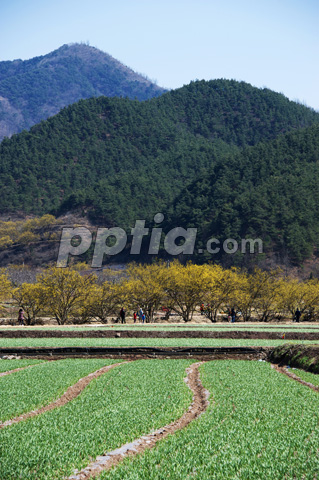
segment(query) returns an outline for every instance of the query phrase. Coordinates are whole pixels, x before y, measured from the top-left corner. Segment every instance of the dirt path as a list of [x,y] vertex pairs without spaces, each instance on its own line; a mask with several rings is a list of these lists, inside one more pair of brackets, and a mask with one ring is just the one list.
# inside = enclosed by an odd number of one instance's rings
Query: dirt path
[[21,415],[12,419],[6,421],[0,424],[0,429],[20,422],[32,417],[42,414],[46,412],[62,406],[66,404],[76,398],[85,388],[92,380],[99,377],[105,373],[113,368],[124,364],[129,362],[121,362],[104,367],[82,378],[76,383],[68,388],[64,394],[59,398],[48,405],[32,411]]
[[185,380],[188,386],[193,391],[193,400],[188,410],[177,420],[147,435],[145,435],[134,441],[126,444],[117,449],[96,458],[97,459],[81,471],[75,471],[74,475],[65,480],[85,480],[93,478],[101,474],[102,471],[108,470],[122,461],[125,457],[139,454],[143,452],[147,449],[153,448],[158,441],[175,432],[186,427],[192,421],[203,413],[208,406],[208,402],[209,392],[203,386],[201,382],[198,368],[203,362],[198,362],[193,364],[186,370],[187,376]]
[[302,384],[303,385],[307,386],[315,391],[319,392],[319,387],[316,386],[309,382],[307,382],[302,379],[292,372],[291,372],[285,367],[281,367],[275,364],[272,364],[271,366],[280,373],[281,373],[298,382]]
[[0,373],[0,377],[6,376],[22,370],[36,366],[41,364],[40,363],[36,363],[38,364],[28,365],[24,367],[20,367],[15,369]]

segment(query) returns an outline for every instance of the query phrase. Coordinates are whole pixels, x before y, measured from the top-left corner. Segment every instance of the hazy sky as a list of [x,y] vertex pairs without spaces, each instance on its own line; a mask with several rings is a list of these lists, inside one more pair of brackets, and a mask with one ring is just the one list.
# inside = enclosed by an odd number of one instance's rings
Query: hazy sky
[[255,86],[270,88],[319,110],[319,0],[311,0],[119,0],[0,0],[0,60],[26,59],[46,54],[66,43],[86,42],[106,52],[138,72],[144,74],[165,88],[176,88],[197,79],[231,78],[248,82]]

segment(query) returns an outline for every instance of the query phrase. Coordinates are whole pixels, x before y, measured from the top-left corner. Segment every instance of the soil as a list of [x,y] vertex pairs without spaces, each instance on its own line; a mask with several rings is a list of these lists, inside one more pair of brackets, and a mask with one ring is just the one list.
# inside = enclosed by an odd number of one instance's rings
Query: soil
[[282,332],[237,330],[221,331],[195,330],[168,331],[142,330],[93,330],[77,331],[55,330],[33,330],[29,329],[21,330],[0,330],[0,339],[3,338],[216,338],[239,339],[282,339],[283,334],[285,334],[285,340],[307,340],[314,341],[319,340],[319,332],[295,332],[285,331],[284,326]]
[[6,421],[0,424],[0,429],[10,425],[18,423],[27,419],[41,414],[54,409],[62,406],[69,402],[78,396],[93,379],[97,378],[105,373],[111,369],[128,362],[123,362],[103,367],[100,369],[79,380],[78,382],[68,388],[64,394],[59,398],[48,405],[32,411],[21,415],[12,419]]
[[94,478],[101,474],[102,471],[108,470],[122,461],[125,457],[132,456],[142,453],[147,449],[153,448],[158,441],[175,432],[186,427],[192,421],[200,415],[207,409],[209,402],[208,403],[209,392],[203,386],[201,382],[198,368],[201,363],[193,363],[187,370],[187,376],[186,381],[193,394],[193,401],[188,410],[178,420],[136,440],[108,453],[102,456],[98,456],[95,461],[80,471],[75,471],[74,475],[70,476],[67,480],[86,480],[90,478]]
[[249,360],[264,359],[268,358],[273,348],[264,346],[237,346],[223,347],[219,346],[211,347],[151,347],[118,347],[114,346],[110,347],[78,347],[75,346],[71,347],[0,347],[0,354],[13,354],[18,355],[22,358],[55,359],[66,358],[119,358],[127,360],[135,359],[174,358],[180,358],[204,360],[231,359],[245,359]]

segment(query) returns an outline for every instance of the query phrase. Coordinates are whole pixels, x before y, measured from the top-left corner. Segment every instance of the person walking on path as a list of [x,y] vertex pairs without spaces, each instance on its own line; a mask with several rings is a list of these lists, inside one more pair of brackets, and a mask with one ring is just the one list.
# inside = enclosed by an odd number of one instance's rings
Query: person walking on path
[[121,322],[122,324],[126,323],[125,318],[125,310],[122,306],[120,313]]
[[18,318],[18,323],[19,325],[23,325],[23,326],[25,325],[24,320],[24,312],[22,308],[19,309]]
[[297,309],[295,313],[295,318],[296,322],[297,322],[299,323],[301,315],[301,313],[298,307],[297,308]]
[[231,313],[231,322],[234,323],[236,318],[236,314],[234,308],[232,308]]
[[140,322],[144,321],[143,320],[143,317],[144,313],[141,307],[140,306],[138,313],[139,319],[140,317]]
[[137,317],[137,312],[134,311],[133,317],[134,319],[134,323],[136,323]]

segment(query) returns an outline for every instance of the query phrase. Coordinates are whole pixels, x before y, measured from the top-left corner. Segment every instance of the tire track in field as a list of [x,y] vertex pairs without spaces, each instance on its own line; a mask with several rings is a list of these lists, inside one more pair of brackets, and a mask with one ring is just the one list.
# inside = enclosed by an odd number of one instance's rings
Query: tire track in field
[[28,365],[24,367],[20,367],[15,369],[6,371],[7,372],[2,372],[0,373],[0,377],[6,376],[22,370],[36,366],[40,365],[40,363],[38,363],[36,364]]
[[115,364],[109,365],[101,368],[96,371],[91,373],[85,377],[82,378],[77,382],[73,385],[69,387],[63,395],[54,401],[47,405],[38,409],[28,412],[12,419],[6,421],[2,423],[0,421],[0,429],[20,422],[35,416],[37,416],[46,412],[62,406],[68,403],[74,399],[81,394],[83,390],[87,387],[92,380],[99,377],[113,368],[124,364],[129,362],[121,362]]
[[175,432],[186,427],[191,422],[202,414],[207,408],[209,404],[208,399],[209,393],[202,385],[198,368],[203,362],[196,362],[186,369],[187,375],[185,381],[193,393],[193,400],[188,410],[177,420],[171,423],[137,439],[130,443],[123,445],[119,448],[96,458],[96,460],[80,471],[75,470],[75,473],[69,477],[66,477],[65,480],[87,480],[100,475],[103,471],[108,470],[122,461],[125,457],[132,456],[142,453],[147,449],[153,448],[158,441]]
[[302,379],[292,372],[288,371],[289,370],[285,367],[281,367],[275,364],[270,365],[277,371],[302,384],[308,387],[317,392],[319,392],[319,387],[314,385],[313,384]]

